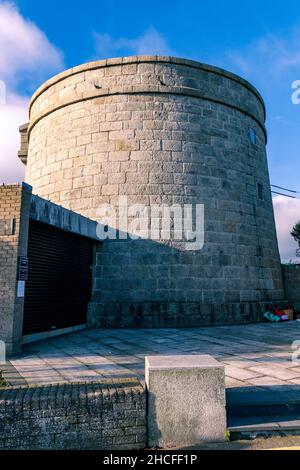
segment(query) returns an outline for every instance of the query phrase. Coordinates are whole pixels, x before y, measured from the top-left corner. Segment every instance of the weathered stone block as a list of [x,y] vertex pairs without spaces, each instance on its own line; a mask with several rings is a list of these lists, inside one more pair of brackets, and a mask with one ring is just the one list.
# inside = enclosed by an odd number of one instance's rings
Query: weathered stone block
[[225,382],[224,367],[210,356],[198,356],[149,356],[145,358],[145,379],[147,388],[148,410],[148,446],[153,447],[181,447],[197,445],[201,442],[224,441],[226,429],[225,394]]

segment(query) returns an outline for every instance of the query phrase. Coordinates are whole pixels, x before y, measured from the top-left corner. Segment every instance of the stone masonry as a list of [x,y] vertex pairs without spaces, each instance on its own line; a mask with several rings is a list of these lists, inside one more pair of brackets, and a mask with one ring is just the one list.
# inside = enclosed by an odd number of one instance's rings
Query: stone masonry
[[284,284],[285,291],[286,297],[293,306],[298,314],[300,313],[300,264],[291,264],[289,265],[282,265]]
[[8,355],[20,351],[22,340],[23,314],[23,304],[24,298],[17,298],[17,278],[18,256],[27,256],[27,247],[29,216],[31,193],[31,188],[24,184],[22,185],[12,185],[0,186],[0,340],[5,341]]
[[28,124],[26,124],[21,126],[20,126],[19,130],[21,139],[20,145],[20,149],[18,153],[18,156],[23,163],[26,163],[27,159],[28,151]]
[[154,241],[149,239],[105,241],[98,250],[89,320],[90,326],[182,326],[256,321],[258,307],[255,302],[281,302],[284,298],[282,277],[275,228],[266,153],[265,107],[261,96],[248,82],[226,71],[196,62],[169,57],[143,56],[92,62],[67,71],[49,80],[35,94],[30,103],[29,144],[27,162],[26,181],[32,185],[34,193],[93,219],[99,219],[98,209],[103,203],[117,207],[119,196],[127,196],[128,204],[139,203],[150,209],[154,204],[164,205],[205,204],[205,237],[203,250],[186,251],[182,241],[158,239]]
[[123,381],[102,381],[102,383],[89,383],[65,384],[41,387],[23,387],[4,390],[0,388],[0,449],[5,450],[63,450],[70,449],[83,450],[112,449],[135,449],[144,448],[146,444],[146,397],[144,388],[137,381],[124,379]]

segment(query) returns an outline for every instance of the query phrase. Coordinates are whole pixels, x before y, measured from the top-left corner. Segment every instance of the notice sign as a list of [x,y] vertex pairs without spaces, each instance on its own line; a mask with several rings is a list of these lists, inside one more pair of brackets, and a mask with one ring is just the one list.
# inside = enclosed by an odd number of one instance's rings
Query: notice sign
[[28,258],[23,256],[20,256],[19,259],[18,276],[18,280],[21,281],[26,281],[28,278]]
[[25,295],[25,281],[18,281],[17,286],[17,297],[19,298],[23,298]]
[[0,236],[5,236],[14,235],[15,219],[7,219],[9,220],[4,219],[0,219]]

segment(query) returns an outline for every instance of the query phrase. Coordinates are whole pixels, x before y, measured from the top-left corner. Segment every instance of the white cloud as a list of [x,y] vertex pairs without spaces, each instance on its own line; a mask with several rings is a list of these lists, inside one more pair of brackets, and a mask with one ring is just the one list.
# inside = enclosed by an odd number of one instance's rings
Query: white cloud
[[17,155],[20,145],[19,143],[20,139],[18,129],[20,125],[28,121],[28,100],[17,95],[9,95],[7,98],[7,105],[0,105],[0,127],[1,131],[0,144],[0,183],[14,183],[22,181],[24,177],[25,167],[19,159]]
[[4,2],[0,0],[0,80],[5,81],[7,94],[5,101],[1,95],[0,106],[0,182],[17,182],[22,180],[24,176],[24,165],[19,161],[17,154],[20,139],[18,127],[28,121],[28,105],[29,97],[21,95],[18,89],[24,87],[34,87],[48,77],[64,68],[61,52],[51,44],[44,33],[33,23],[22,16],[15,5],[10,2]]
[[54,46],[49,41],[44,33],[33,23],[30,20],[23,18],[13,3],[4,2],[0,2],[0,78],[7,82],[7,86],[11,88],[22,79],[26,78],[35,81],[54,71],[59,70],[63,67],[62,53]]
[[[296,176],[299,165],[298,160],[300,112],[300,107],[292,106],[292,81],[299,79],[300,61],[300,27],[299,25],[292,30],[277,34],[267,34],[263,37],[255,39],[249,44],[238,49],[225,52],[218,62],[220,66],[231,70],[243,76],[257,86],[265,100],[267,105],[268,155],[270,164],[271,183],[290,188],[297,188],[298,181]],[[300,201],[278,196],[274,198],[274,207],[280,253],[283,261],[300,261],[296,256],[297,245],[290,234],[292,227],[300,218]]]
[[296,258],[296,249],[299,247],[290,234],[293,227],[300,219],[300,199],[292,199],[281,196],[275,196],[273,199],[275,217],[277,232],[280,253],[282,261],[285,262],[291,260],[299,262],[300,260]]
[[166,40],[155,28],[151,26],[139,37],[130,39],[128,38],[121,38],[115,39],[108,34],[94,33],[95,45],[95,51],[98,58],[102,58],[131,55],[170,55],[174,54],[168,44]]
[[249,78],[255,78],[260,82],[264,82],[272,77],[272,82],[275,78],[279,79],[292,71],[297,72],[300,64],[300,26],[284,36],[269,34],[264,37],[254,40],[247,46],[239,50],[228,52],[223,61],[236,69],[240,73],[242,73]]

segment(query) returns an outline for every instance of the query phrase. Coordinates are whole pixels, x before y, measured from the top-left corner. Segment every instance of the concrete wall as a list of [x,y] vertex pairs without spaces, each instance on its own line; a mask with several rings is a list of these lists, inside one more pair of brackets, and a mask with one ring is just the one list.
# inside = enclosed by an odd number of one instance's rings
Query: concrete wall
[[[33,97],[30,108],[29,143],[26,178],[37,194],[94,219],[101,204],[109,203],[116,207],[119,196],[128,196],[128,204],[139,203],[149,208],[155,204],[205,204],[205,245],[201,251],[186,252],[182,243],[149,240],[105,242],[98,251],[92,304],[90,310],[90,323],[96,326],[117,326],[122,318],[121,309],[127,310],[132,325],[155,326],[148,319],[148,311],[160,310],[162,326],[175,326],[178,316],[194,314],[195,325],[206,324],[207,314],[218,323],[242,322],[241,315],[231,315],[235,304],[282,300],[284,296],[271,196],[266,153],[265,109],[260,95],[249,83],[234,75],[216,68],[177,58],[145,56],[96,62],[77,67],[55,77],[42,86]],[[228,306],[228,318],[222,319],[210,313],[206,306]],[[250,128],[256,131],[256,144],[250,142]],[[263,186],[263,198],[258,198],[258,184]]]
[[10,185],[5,186],[0,186],[0,340],[5,341],[8,355],[20,351],[22,339],[23,315],[23,306],[24,298],[17,298],[17,279],[18,257],[27,255],[28,228],[31,192],[31,188],[26,185]]
[[297,313],[300,314],[300,265],[282,265],[284,283],[286,298],[294,307]]
[[129,380],[128,383],[91,384],[66,384],[44,387],[0,390],[0,449],[5,450],[14,449],[21,450],[54,449],[58,450],[73,449],[112,449],[135,449],[144,448],[146,444],[146,398],[145,391],[139,383]]

